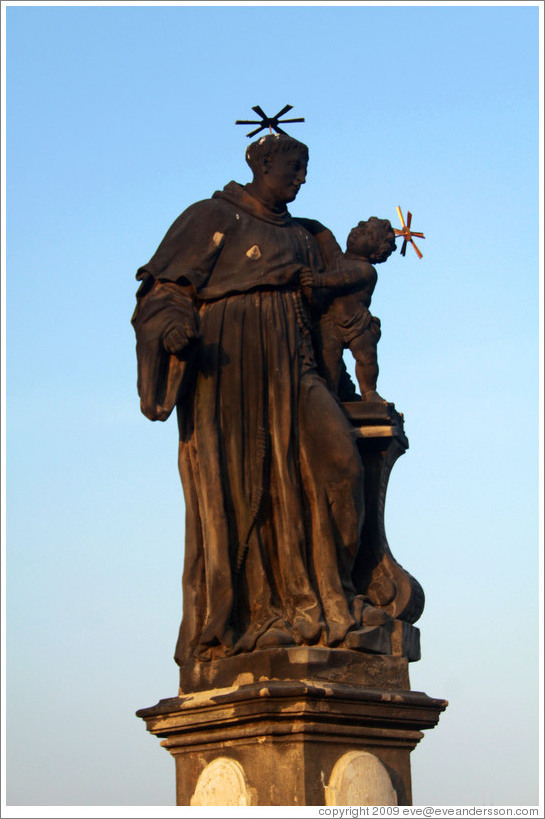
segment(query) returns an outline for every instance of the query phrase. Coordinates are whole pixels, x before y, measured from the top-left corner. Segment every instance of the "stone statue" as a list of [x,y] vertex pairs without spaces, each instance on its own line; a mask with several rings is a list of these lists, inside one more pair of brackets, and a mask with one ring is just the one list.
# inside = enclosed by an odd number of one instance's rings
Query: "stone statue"
[[[362,223],[350,233],[347,254],[343,254],[331,231],[315,220],[292,217],[287,209],[307,177],[308,147],[285,134],[273,134],[250,143],[245,155],[254,177],[248,185],[231,182],[209,199],[192,204],[173,223],[150,261],[138,270],[139,287],[133,321],[137,339],[138,387],[143,413],[152,420],[165,420],[176,406],[179,429],[179,466],[186,504],[185,561],[183,575],[183,615],[175,657],[181,666],[264,649],[296,646],[359,647],[358,635],[387,625],[393,616],[353,578],[356,561],[373,587],[396,587],[383,555],[366,556],[361,537],[365,517],[364,466],[357,447],[353,427],[337,396],[342,350],[347,344],[356,355],[358,379],[364,398],[382,401],[376,392],[376,341],[381,330],[368,309],[377,274],[372,263],[384,261],[396,246],[388,221]],[[323,289],[335,297],[321,313],[317,296]],[[356,325],[356,332],[336,332],[343,323]]]
[[316,274],[310,270],[305,271],[300,278],[306,288],[317,289],[337,293],[323,309],[319,318],[318,358],[330,389],[343,398],[343,382],[342,356],[343,350],[348,348],[354,357],[356,374],[363,401],[384,401],[376,390],[378,374],[377,345],[381,335],[380,320],[369,312],[371,298],[377,281],[377,273],[373,265],[385,261],[396,248],[394,231],[389,220],[370,217],[369,221],[361,221],[348,235],[346,254],[339,254],[336,260],[336,270]]

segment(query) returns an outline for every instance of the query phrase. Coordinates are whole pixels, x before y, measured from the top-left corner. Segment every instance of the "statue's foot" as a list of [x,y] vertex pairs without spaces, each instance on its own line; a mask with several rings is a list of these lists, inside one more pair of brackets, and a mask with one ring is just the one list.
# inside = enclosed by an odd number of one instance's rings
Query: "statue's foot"
[[288,645],[294,645],[294,638],[288,626],[282,621],[277,621],[263,634],[259,637],[256,643],[256,648],[261,649],[270,648]]
[[373,389],[362,392],[361,400],[365,402],[384,403],[388,403],[376,390]]
[[381,626],[392,619],[388,613],[382,609],[371,605],[365,605],[363,608],[361,618],[361,622],[363,626],[370,627]]
[[306,645],[313,644],[318,641],[322,631],[322,624],[306,617],[299,616],[295,618],[293,625],[295,634],[299,636],[301,642]]
[[334,623],[328,622],[327,635],[325,642],[328,647],[333,647],[339,644],[346,636],[348,629],[347,625],[342,623]]

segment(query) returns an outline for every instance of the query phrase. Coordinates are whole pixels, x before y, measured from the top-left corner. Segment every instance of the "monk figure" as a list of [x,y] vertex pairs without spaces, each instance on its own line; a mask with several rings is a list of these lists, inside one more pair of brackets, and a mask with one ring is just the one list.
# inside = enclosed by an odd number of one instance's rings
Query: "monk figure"
[[[165,420],[176,407],[179,430],[179,465],[186,506],[185,559],[183,577],[183,615],[175,657],[179,664],[272,647],[299,645],[340,646],[348,633],[385,622],[389,616],[355,593],[351,575],[364,519],[363,468],[351,427],[338,400],[317,369],[309,307],[301,294],[300,273],[307,268],[317,275],[327,272],[327,252],[336,253],[334,235],[317,221],[293,217],[287,209],[307,177],[308,148],[287,135],[265,135],[248,147],[246,155],[254,180],[243,186],[232,181],[210,198],[191,205],[174,222],[149,262],[138,270],[137,279],[141,281],[133,323],[137,335],[138,383],[142,410],[148,418]],[[372,277],[372,264],[359,259],[357,263]]]

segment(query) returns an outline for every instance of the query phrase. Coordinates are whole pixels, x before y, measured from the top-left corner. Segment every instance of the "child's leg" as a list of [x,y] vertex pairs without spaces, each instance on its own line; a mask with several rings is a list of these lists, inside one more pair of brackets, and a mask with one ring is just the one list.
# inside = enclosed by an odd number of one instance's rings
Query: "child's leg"
[[377,320],[373,319],[370,326],[361,334],[353,339],[349,344],[349,348],[355,359],[355,367],[357,379],[363,400],[380,401],[384,400],[376,391],[377,380],[379,371],[377,356],[377,344],[380,337],[380,325]]

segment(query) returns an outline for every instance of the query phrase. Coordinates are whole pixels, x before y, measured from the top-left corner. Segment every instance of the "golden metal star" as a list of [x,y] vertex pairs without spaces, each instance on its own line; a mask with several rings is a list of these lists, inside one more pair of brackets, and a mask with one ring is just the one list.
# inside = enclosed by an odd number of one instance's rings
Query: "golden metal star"
[[407,223],[405,223],[400,207],[398,205],[397,212],[402,225],[402,229],[393,228],[396,235],[397,236],[403,237],[404,241],[401,249],[401,255],[405,256],[407,244],[409,241],[420,259],[423,255],[418,248],[412,238],[414,236],[424,239],[425,237],[423,233],[412,231],[410,229],[412,218],[412,214],[409,210],[407,213]]

